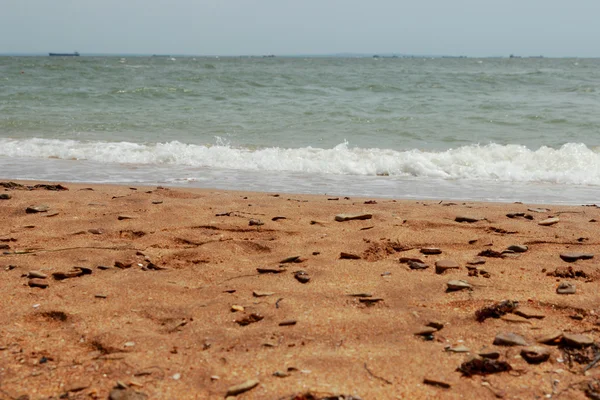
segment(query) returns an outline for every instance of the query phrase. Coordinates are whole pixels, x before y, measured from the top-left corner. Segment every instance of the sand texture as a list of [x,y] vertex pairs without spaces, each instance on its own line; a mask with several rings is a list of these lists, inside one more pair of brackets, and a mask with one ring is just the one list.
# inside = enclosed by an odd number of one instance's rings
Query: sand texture
[[434,201],[410,201],[166,188],[62,184],[68,191],[56,186],[11,185],[3,181],[0,196],[0,399],[222,399],[228,396],[239,399],[469,399],[600,398],[598,328],[598,259],[600,211],[596,206],[552,206]]

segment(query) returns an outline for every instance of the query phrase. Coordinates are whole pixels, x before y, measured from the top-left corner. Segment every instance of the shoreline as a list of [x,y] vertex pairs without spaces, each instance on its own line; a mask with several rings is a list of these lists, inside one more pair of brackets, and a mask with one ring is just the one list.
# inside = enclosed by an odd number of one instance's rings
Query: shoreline
[[[573,354],[595,356],[589,343],[573,350],[567,339],[573,333],[597,340],[598,274],[595,258],[566,262],[559,255],[576,252],[592,255],[598,248],[600,211],[597,207],[463,201],[418,200],[236,191],[216,189],[61,183],[68,191],[46,186],[33,190],[0,188],[0,218],[4,222],[0,234],[0,289],[6,304],[0,324],[0,394],[12,399],[27,394],[32,400],[68,394],[70,398],[102,398],[139,392],[150,398],[223,398],[234,385],[248,383],[238,399],[303,399],[346,395],[345,399],[446,398],[529,398],[562,392],[570,398],[585,399],[585,392],[575,383],[600,378],[597,367],[581,375],[587,364],[574,361]],[[493,345],[498,333],[515,333],[529,345],[558,330],[557,345],[539,344],[550,358],[538,364],[529,364],[520,354],[524,346]],[[468,377],[457,371],[470,357],[494,351],[513,371]],[[515,311],[478,323],[474,312],[506,299],[520,302]],[[449,281],[464,280],[471,287],[447,292]],[[563,281],[575,285],[575,294],[556,293]],[[59,182],[16,181],[25,185],[55,185]],[[356,219],[335,221],[341,213]],[[551,218],[559,221],[540,225]],[[552,386],[549,377],[560,381]]]

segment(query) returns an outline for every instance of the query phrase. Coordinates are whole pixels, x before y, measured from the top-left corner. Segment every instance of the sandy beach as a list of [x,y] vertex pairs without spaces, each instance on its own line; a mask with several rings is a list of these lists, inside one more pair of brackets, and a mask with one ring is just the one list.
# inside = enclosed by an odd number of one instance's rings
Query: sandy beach
[[600,229],[600,209],[593,205],[561,206],[433,201],[418,201],[222,191],[180,188],[85,185],[54,182],[7,182],[0,182],[0,305],[0,399],[220,399],[224,398],[290,400],[321,399],[469,399],[600,398],[599,345],[597,248]]

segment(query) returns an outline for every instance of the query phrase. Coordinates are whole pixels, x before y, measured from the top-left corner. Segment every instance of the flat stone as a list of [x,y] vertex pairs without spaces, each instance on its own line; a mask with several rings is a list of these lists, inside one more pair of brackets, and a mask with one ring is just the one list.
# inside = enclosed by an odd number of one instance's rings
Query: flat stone
[[450,291],[457,291],[467,289],[472,289],[472,285],[471,285],[467,282],[463,280],[452,280],[448,282],[447,283],[447,290]]
[[500,357],[500,352],[499,352],[495,350],[487,349],[483,348],[478,354],[480,357],[490,359],[499,359]]
[[470,349],[467,347],[463,345],[459,345],[455,346],[452,346],[445,349],[447,352],[460,353],[466,353],[470,352]]
[[560,282],[556,290],[557,294],[575,294],[576,292],[576,288],[574,284],[569,282]]
[[43,288],[44,289],[48,287],[49,285],[49,283],[44,279],[37,278],[33,278],[28,281],[28,286],[33,287]]
[[26,213],[39,213],[46,212],[51,208],[47,205],[42,205],[44,204],[40,205],[30,206],[26,208]]
[[581,259],[582,260],[592,259],[595,255],[588,253],[570,252],[568,253],[562,253],[559,255],[561,259],[567,262],[574,262]]
[[409,261],[408,264],[409,268],[414,270],[425,269],[429,268],[429,265],[426,264],[422,262],[414,261]]
[[431,255],[441,254],[442,252],[443,251],[439,248],[435,247],[423,247],[425,248],[421,248],[420,251],[422,254]]
[[429,385],[438,387],[446,389],[451,388],[451,384],[445,381],[438,378],[429,377],[425,377],[427,378],[424,378],[423,383]]
[[486,263],[486,261],[485,259],[480,257],[477,257],[467,262],[467,264],[472,265],[481,265]]
[[429,321],[426,325],[426,326],[434,328],[438,330],[438,331],[444,328],[444,323],[439,321]]
[[6,193],[2,193],[1,195],[0,193],[0,200],[7,200],[11,199],[12,196],[11,195]]
[[260,221],[262,220],[254,219],[250,219],[249,222],[249,226],[260,226],[264,225],[264,222]]
[[472,223],[477,222],[483,220],[485,220],[486,219],[482,217],[468,216],[462,215],[464,216],[457,216],[455,219],[456,222],[463,222]]
[[340,255],[340,259],[350,259],[354,260],[361,259],[361,256],[356,254],[344,252],[341,252]]
[[294,274],[294,278],[300,282],[301,283],[305,284],[309,282],[311,278],[307,272],[300,270],[302,271],[296,271]]
[[538,213],[545,213],[550,211],[549,209],[545,208],[528,208],[528,211]]
[[528,246],[515,244],[508,247],[507,249],[516,253],[522,253],[527,251],[528,250]]
[[563,333],[562,338],[562,342],[565,346],[578,348],[590,346],[594,343],[593,339],[586,335],[579,334]]
[[460,268],[459,264],[452,260],[444,259],[446,260],[442,260],[436,261],[435,266],[436,272],[437,274],[441,274],[450,269],[458,269]]
[[545,314],[542,312],[538,310],[532,308],[526,307],[519,307],[514,311],[514,315],[515,314],[528,319],[541,319],[545,318]]
[[549,218],[538,222],[538,225],[545,226],[550,226],[555,224],[559,222],[561,220],[557,217],[552,217],[554,218]]
[[548,360],[550,356],[550,350],[544,347],[540,346],[528,346],[521,349],[521,357],[529,363],[533,364],[537,364]]
[[28,278],[34,278],[45,279],[49,276],[39,271],[33,270],[31,271],[29,271],[29,273],[27,275]]
[[301,256],[297,255],[295,256],[286,257],[278,263],[284,264],[287,263],[300,263],[304,260],[301,260]]
[[554,330],[554,331],[539,337],[535,340],[539,343],[546,344],[558,344],[562,338],[563,336],[563,332],[559,330]]
[[93,229],[88,229],[88,232],[92,234],[99,235],[104,233],[105,232],[101,229],[91,228]]
[[119,220],[123,220],[134,219],[137,217],[126,215],[120,215],[116,218]]
[[427,326],[428,327],[423,327],[415,332],[414,331],[414,335],[419,336],[427,336],[432,334],[438,331],[436,328]]
[[256,297],[264,297],[271,296],[275,294],[274,292],[260,291],[253,291],[253,296]]
[[335,216],[335,221],[341,222],[353,220],[367,220],[372,218],[372,214],[339,214]]
[[497,334],[494,340],[493,344],[501,346],[527,346],[528,344],[526,340],[521,336],[511,332],[507,333],[501,333]]
[[246,309],[243,306],[239,305],[232,305],[231,307],[231,311],[234,312],[242,312]]
[[249,380],[240,384],[229,387],[227,390],[226,396],[236,396],[252,389],[259,385],[259,381],[255,379],[251,380]]
[[526,323],[531,324],[531,322],[527,319],[523,317],[513,314],[506,314],[500,317],[500,319],[510,323]]
[[297,321],[295,320],[286,320],[281,322],[277,325],[282,326],[292,326],[297,324]]

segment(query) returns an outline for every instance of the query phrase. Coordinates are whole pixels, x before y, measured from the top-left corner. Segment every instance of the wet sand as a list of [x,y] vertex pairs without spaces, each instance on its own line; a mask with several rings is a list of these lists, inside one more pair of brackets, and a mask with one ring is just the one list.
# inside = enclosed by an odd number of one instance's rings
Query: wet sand
[[[591,363],[600,352],[593,341],[598,340],[598,284],[597,257],[589,258],[599,247],[600,211],[596,206],[559,206],[433,201],[412,201],[168,188],[62,184],[68,191],[52,186],[32,188],[38,182],[20,182],[24,187],[11,187],[4,181],[0,194],[0,228],[0,399],[95,398],[224,399],[231,387],[247,382],[247,390],[233,396],[240,399],[303,399],[548,398],[583,399],[593,391],[600,369]],[[551,355],[546,361],[532,365],[520,355],[524,346],[493,345],[498,333],[514,333]],[[480,354],[495,355],[500,358],[485,363],[490,368],[508,365],[510,370],[482,375],[462,364]],[[504,314],[477,321],[476,311],[503,300],[518,302]],[[459,266],[436,274],[436,261],[450,260]],[[448,281],[463,280],[471,287],[448,292]],[[561,281],[574,284],[575,294],[557,294]],[[589,257],[572,262],[564,261],[559,255],[577,252]],[[536,339],[559,330],[553,344],[539,344]],[[338,214],[363,218],[337,222]],[[545,227],[538,223],[556,217],[559,221]],[[457,222],[457,217],[471,217],[475,222]],[[584,334],[573,342],[570,334]]]

